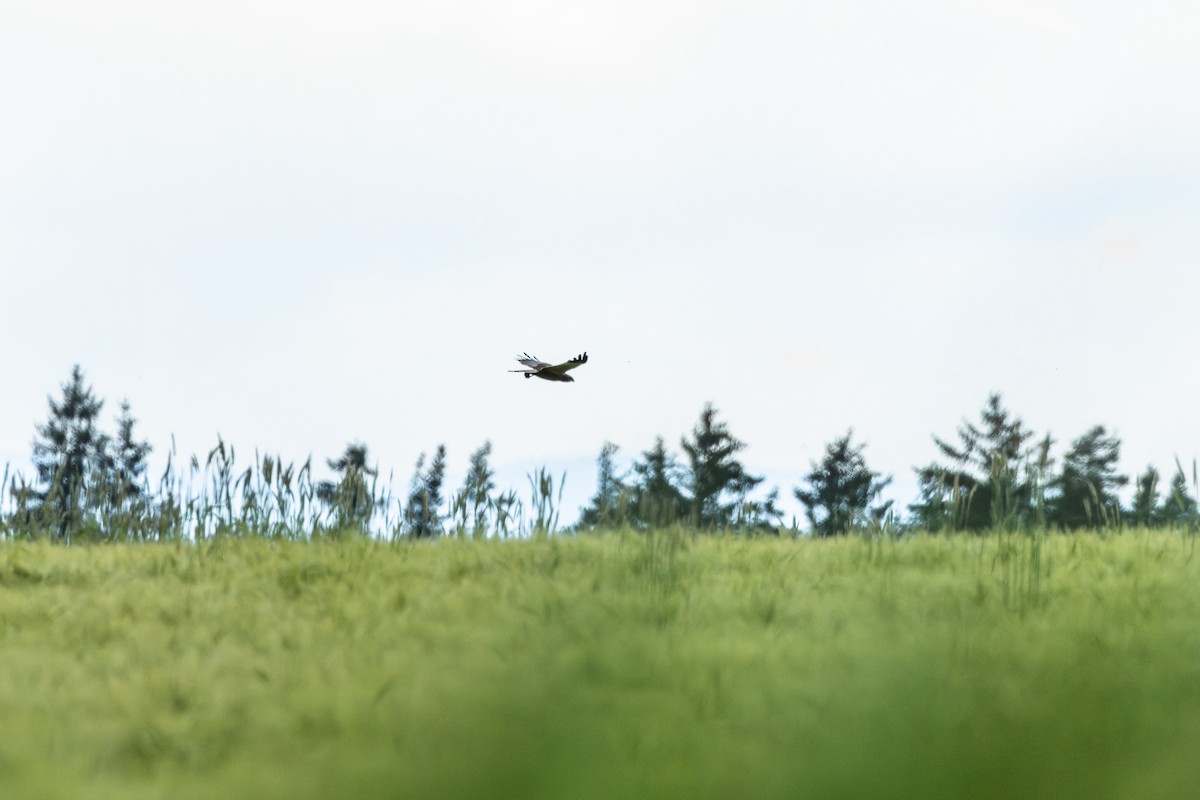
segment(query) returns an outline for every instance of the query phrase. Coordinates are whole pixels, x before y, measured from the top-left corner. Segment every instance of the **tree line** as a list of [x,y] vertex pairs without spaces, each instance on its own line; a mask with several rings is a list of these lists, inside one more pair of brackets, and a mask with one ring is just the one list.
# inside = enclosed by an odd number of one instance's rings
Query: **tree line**
[[[1030,528],[1070,530],[1138,526],[1200,525],[1196,497],[1198,480],[1195,462],[1189,477],[1180,461],[1168,486],[1162,487],[1160,473],[1151,465],[1136,478],[1132,503],[1125,507],[1118,494],[1130,481],[1118,470],[1121,442],[1102,425],[1095,425],[1073,440],[1059,462],[1054,453],[1055,441],[1048,433],[1039,437],[1003,405],[1000,393],[989,394],[976,422],[964,419],[951,437],[932,436],[941,459],[916,468],[919,496],[903,517],[881,495],[894,478],[869,469],[863,443],[855,444],[851,430],[828,444],[792,493],[802,505],[813,536],[836,536],[855,530],[925,531],[930,532]],[[667,451],[661,437],[621,476],[614,467],[618,447],[606,442],[598,459],[598,489],[580,520],[584,526],[687,524],[706,529],[778,528],[777,489],[755,502],[747,493],[762,480],[749,475],[733,455],[745,446],[714,420],[716,411],[708,404],[691,436],[679,442],[686,459],[681,464]]]
[[464,486],[451,495],[445,487],[446,447],[440,444],[431,457],[420,455],[407,494],[394,497],[390,480],[381,482],[365,444],[351,441],[339,456],[325,460],[335,479],[315,480],[311,458],[299,466],[257,451],[251,464],[241,467],[233,447],[220,439],[203,460],[195,455],[181,465],[172,450],[155,488],[148,477],[148,459],[154,448],[135,434],[136,422],[127,399],[121,402],[114,435],[100,425],[104,401],[96,396],[79,365],[75,365],[58,398],[48,397],[49,418],[36,426],[32,449],[33,479],[5,470],[0,486],[0,538],[46,538],[60,541],[201,539],[219,535],[303,538],[359,533],[394,537],[432,538],[450,531],[473,536],[530,534],[552,530],[558,523],[554,486],[561,505],[561,479],[557,482],[543,469],[529,478],[536,491],[528,505],[513,491],[498,491],[490,464],[491,444],[487,441],[472,454]]
[[[155,490],[146,475],[151,445],[137,438],[129,402],[122,401],[113,434],[99,426],[103,405],[76,364],[58,399],[48,397],[49,419],[36,427],[32,450],[33,482],[5,472],[0,501],[0,536],[70,540],[203,538],[215,535],[257,535],[290,538],[359,533],[421,539],[445,535],[534,535],[558,530],[563,480],[542,469],[529,476],[528,502],[514,490],[498,490],[490,463],[490,441],[472,452],[464,484],[453,493],[445,487],[446,448],[419,457],[407,493],[393,497],[390,479],[382,482],[364,443],[353,442],[326,463],[336,476],[333,480],[314,480],[311,459],[298,467],[256,452],[252,465],[238,466],[233,448],[219,440],[202,464],[198,456],[179,466],[172,451]],[[899,534],[912,530],[939,532],[1027,528],[1070,530],[1122,526],[1200,525],[1195,464],[1190,481],[1181,463],[1165,488],[1152,465],[1135,479],[1132,504],[1123,505],[1118,494],[1130,481],[1118,469],[1121,441],[1100,424],[1074,439],[1059,461],[1051,435],[1037,435],[1003,405],[1000,393],[990,394],[976,422],[964,419],[950,438],[932,437],[940,458],[916,469],[919,495],[903,515],[880,496],[893,479],[871,469],[851,430],[829,443],[793,490],[814,536],[836,536],[859,530]],[[751,474],[738,457],[745,448],[709,402],[690,433],[679,440],[681,457],[670,451],[661,435],[624,470],[617,467],[618,446],[606,441],[597,459],[597,489],[573,529],[628,527],[645,530],[673,524],[706,531],[798,533],[797,524],[784,525],[777,487],[761,494],[762,477]]]

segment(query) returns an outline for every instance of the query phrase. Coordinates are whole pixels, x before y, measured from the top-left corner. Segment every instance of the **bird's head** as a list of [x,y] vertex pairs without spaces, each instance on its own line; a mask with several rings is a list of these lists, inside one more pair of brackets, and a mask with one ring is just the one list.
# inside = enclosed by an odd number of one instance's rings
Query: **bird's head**
[[574,378],[572,376],[568,375],[563,375],[562,378],[567,382],[574,382]]

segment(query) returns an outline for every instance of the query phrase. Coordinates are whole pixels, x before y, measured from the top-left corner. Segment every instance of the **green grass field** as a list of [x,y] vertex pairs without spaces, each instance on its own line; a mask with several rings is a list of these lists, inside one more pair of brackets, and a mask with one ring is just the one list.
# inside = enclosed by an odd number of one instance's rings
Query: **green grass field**
[[0,544],[0,797],[7,798],[614,798],[1191,798],[1200,784],[1200,569],[1193,537],[1162,532],[1047,536],[942,537],[880,542],[718,538],[663,532],[542,540],[383,545],[357,540],[304,543],[253,540],[187,544],[70,547]]

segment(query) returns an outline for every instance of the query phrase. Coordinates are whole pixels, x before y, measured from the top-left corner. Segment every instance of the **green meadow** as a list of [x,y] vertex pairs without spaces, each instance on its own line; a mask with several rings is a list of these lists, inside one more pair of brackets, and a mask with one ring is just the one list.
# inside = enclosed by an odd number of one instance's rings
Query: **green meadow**
[[305,542],[254,539],[61,547],[39,542],[0,543],[0,797],[7,798],[793,798],[1191,798],[1200,782],[1200,567],[1194,535],[1161,531],[815,540],[703,536],[666,530],[536,539],[383,543],[358,538]]

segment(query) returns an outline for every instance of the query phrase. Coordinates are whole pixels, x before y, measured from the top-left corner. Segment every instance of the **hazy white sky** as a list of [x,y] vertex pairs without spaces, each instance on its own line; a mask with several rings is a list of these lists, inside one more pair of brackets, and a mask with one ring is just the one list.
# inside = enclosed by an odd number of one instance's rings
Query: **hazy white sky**
[[[854,425],[872,468],[896,474],[896,499],[912,500],[911,467],[935,456],[930,434],[948,435],[996,389],[1029,425],[1066,443],[1097,422],[1118,430],[1128,473],[1200,454],[1193,316],[1200,278],[1200,15],[1195,2],[962,2],[435,2],[71,2],[5,0],[0,7],[0,302],[0,460],[27,469],[33,429],[77,361],[115,414],[124,395],[161,458],[174,434],[182,454],[207,451],[219,433],[247,454],[256,447],[299,460],[334,456],[356,438],[405,485],[418,454],[446,442],[456,484],[471,450],[488,438],[508,484],[537,464],[568,473],[569,516],[594,488],[593,460],[607,438],[632,457],[661,434],[675,447],[709,400],[748,447],[742,460],[788,495],[826,443]],[[528,381],[506,372],[523,350],[552,361],[590,352],[573,385]]]

